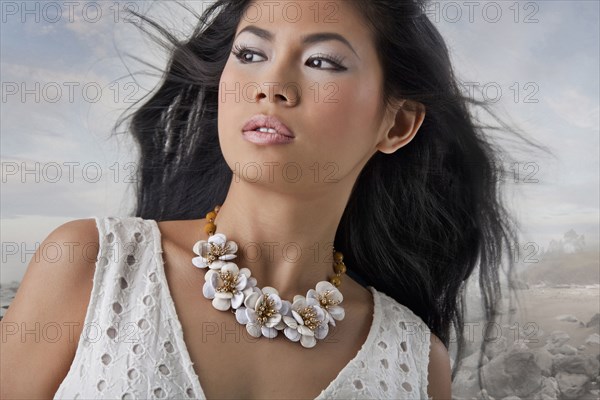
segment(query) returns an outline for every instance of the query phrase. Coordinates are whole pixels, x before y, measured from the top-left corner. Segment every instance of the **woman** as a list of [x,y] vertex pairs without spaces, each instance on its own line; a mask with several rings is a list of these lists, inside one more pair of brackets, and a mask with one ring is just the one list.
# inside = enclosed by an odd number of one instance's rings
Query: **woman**
[[[467,110],[467,103],[482,104],[462,96],[443,39],[423,12],[424,4],[415,0],[280,2],[219,0],[204,12],[192,38],[182,43],[152,21],[145,19],[168,38],[174,49],[163,84],[133,116],[131,130],[140,146],[140,180],[135,217],[76,220],[51,232],[45,242],[76,243],[74,256],[45,268],[43,261],[32,262],[3,324],[13,321],[72,323],[72,334],[53,343],[11,340],[2,357],[4,397],[197,398],[451,398],[451,367],[448,349],[452,327],[458,338],[457,361],[463,349],[461,300],[466,282],[480,261],[480,280],[487,317],[493,320],[499,297],[499,268],[516,236],[497,193],[499,157]],[[128,322],[135,328],[133,342],[117,341]],[[93,258],[85,253],[87,242],[99,245]],[[90,324],[99,325],[98,340],[90,340]],[[37,381],[27,380],[35,370]]]

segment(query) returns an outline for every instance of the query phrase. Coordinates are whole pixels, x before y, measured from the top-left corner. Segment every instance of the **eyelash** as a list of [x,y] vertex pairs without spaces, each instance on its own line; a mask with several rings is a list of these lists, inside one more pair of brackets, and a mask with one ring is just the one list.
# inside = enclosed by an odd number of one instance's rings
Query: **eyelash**
[[[313,57],[309,59],[310,61],[317,60],[322,60],[331,63],[337,67],[333,69],[327,68],[323,70],[330,70],[336,72],[344,71],[348,69],[341,65],[345,58],[330,54],[320,53],[318,57]],[[250,48],[244,45],[235,45],[232,52],[239,61],[244,64],[249,64],[252,62],[248,62],[243,59],[243,55],[247,52],[257,54],[263,56],[258,52],[252,51]]]

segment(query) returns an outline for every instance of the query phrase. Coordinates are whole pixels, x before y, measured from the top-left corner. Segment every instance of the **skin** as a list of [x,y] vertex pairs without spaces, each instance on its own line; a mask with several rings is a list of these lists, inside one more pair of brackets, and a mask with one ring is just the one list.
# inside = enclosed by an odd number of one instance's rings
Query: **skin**
[[[426,114],[423,105],[410,104],[415,111],[407,110],[402,99],[386,109],[380,101],[383,85],[382,72],[370,32],[359,15],[342,1],[293,2],[302,10],[303,18],[291,24],[282,17],[282,1],[270,17],[267,2],[256,1],[263,16],[257,20],[242,19],[235,34],[250,24],[274,33],[272,43],[247,32],[236,37],[234,45],[245,44],[257,53],[244,65],[232,53],[221,76],[221,89],[248,88],[239,101],[233,96],[220,96],[218,124],[220,143],[225,159],[235,174],[229,191],[216,220],[217,230],[241,245],[236,264],[250,268],[260,287],[274,286],[285,300],[303,293],[332,274],[331,248],[339,222],[358,175],[370,157],[378,151],[389,154],[408,144],[415,136]],[[207,398],[315,398],[358,353],[372,326],[373,298],[367,290],[347,276],[343,276],[340,290],[344,297],[345,319],[331,329],[327,339],[317,344],[317,351],[310,351],[280,335],[272,340],[251,339],[230,314],[215,310],[198,289],[204,284],[204,271],[189,267],[194,242],[209,238],[203,231],[206,219],[159,222],[166,278],[193,365]],[[32,261],[15,299],[1,323],[80,321],[80,327],[84,320],[92,284],[94,255],[48,264]],[[19,335],[13,335],[3,344],[0,358],[4,374],[0,374],[2,398],[51,398],[73,362],[77,343],[66,339],[56,343],[19,340]],[[291,144],[259,146],[243,139],[241,129],[247,119],[260,113],[276,115],[297,135]],[[431,334],[428,395],[436,399],[450,399],[450,366],[448,353],[442,342]],[[45,241],[54,243],[99,242],[94,219],[72,221],[56,229]],[[350,42],[357,54],[340,42],[330,41],[302,46],[299,36],[317,32],[336,32]],[[326,61],[308,61],[320,53],[333,54],[344,58],[342,72],[331,71],[335,66]],[[294,170],[284,177],[281,166],[291,162],[300,167],[302,178],[292,182]],[[246,165],[262,165],[260,180],[255,178],[256,169],[243,172]],[[336,3],[335,23],[323,21]],[[321,19],[316,19],[310,6],[319,3]],[[279,163],[271,173],[267,163]],[[240,360],[251,360],[256,367],[250,367]],[[294,362],[271,362],[273,357]],[[46,368],[47,359],[52,359],[53,368]],[[280,83],[269,89],[265,82]],[[282,252],[287,244],[290,252]]]

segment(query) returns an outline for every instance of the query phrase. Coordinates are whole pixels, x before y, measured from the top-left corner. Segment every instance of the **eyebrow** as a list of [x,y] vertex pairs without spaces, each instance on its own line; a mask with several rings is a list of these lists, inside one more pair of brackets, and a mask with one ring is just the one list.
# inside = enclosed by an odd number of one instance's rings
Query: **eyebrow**
[[[349,47],[360,60],[360,57],[347,39],[343,36],[337,33],[331,32],[321,32],[300,36],[303,45],[305,45],[334,40],[342,43]],[[251,33],[272,43],[274,36],[270,31],[252,25],[248,25],[239,32],[236,37],[242,33],[247,32]]]

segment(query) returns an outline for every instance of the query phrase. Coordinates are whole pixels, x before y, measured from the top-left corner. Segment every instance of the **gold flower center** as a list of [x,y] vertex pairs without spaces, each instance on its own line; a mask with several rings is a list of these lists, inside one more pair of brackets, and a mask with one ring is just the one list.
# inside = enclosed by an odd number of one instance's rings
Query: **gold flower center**
[[258,322],[261,326],[265,325],[269,318],[273,316],[276,312],[274,305],[274,300],[269,297],[269,294],[265,294],[262,301],[256,309],[257,319]]
[[321,306],[327,310],[331,307],[339,304],[339,301],[336,301],[328,297],[330,296],[331,290],[328,290],[322,294],[319,295],[318,298],[319,301]]
[[236,286],[238,282],[239,276],[238,274],[233,275],[230,271],[225,272],[219,271],[219,275],[221,283],[216,289],[216,291],[221,292],[227,292],[234,293],[237,291]]
[[220,259],[218,258],[224,255],[227,254],[227,248],[226,244],[222,245],[218,245],[214,243],[209,243],[210,248],[206,257],[207,261],[209,265],[214,261]]
[[314,306],[308,306],[304,308],[299,310],[298,313],[302,318],[304,322],[305,327],[306,326],[313,331],[319,326],[320,322],[316,317],[317,315],[313,307]]

